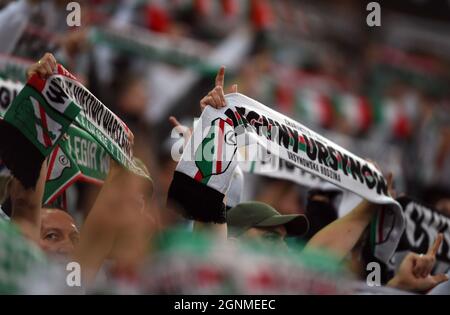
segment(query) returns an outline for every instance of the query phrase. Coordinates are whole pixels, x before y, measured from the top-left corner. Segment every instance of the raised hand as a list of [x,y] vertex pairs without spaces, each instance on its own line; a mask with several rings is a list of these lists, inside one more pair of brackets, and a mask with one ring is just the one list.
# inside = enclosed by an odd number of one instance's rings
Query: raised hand
[[192,129],[188,127],[183,125],[178,121],[176,117],[172,116],[170,116],[169,119],[169,121],[173,126],[178,133],[179,133],[188,141],[192,134]]
[[394,287],[399,289],[411,291],[422,292],[430,290],[439,284],[448,280],[448,276],[444,274],[431,275],[431,271],[434,266],[436,259],[435,257],[443,238],[443,234],[439,234],[433,245],[425,255],[421,255],[414,253],[410,253],[404,258],[396,275],[388,282],[388,286]]
[[436,255],[442,242],[443,238],[443,234],[440,233],[433,244],[425,255],[421,254],[416,261],[416,263],[413,268],[413,272],[414,276],[418,277],[426,278],[431,272],[434,265],[436,261]]
[[48,77],[53,74],[54,71],[57,67],[57,62],[54,56],[50,53],[46,53],[37,63],[35,63],[28,68],[27,73],[27,79],[30,79],[34,74],[38,74],[44,79]]
[[169,121],[172,125],[177,134],[178,134],[182,136],[184,141],[182,147],[185,148],[188,142],[191,137],[193,132],[192,128],[190,128],[181,124],[174,116],[170,116],[169,119]]
[[[215,82],[215,86],[200,102],[200,107],[202,112],[205,107],[209,105],[217,109],[219,109],[226,106],[225,98],[224,93],[224,84],[225,68],[223,65],[219,70],[216,76]],[[237,84],[233,84],[231,88],[231,93],[237,93]]]

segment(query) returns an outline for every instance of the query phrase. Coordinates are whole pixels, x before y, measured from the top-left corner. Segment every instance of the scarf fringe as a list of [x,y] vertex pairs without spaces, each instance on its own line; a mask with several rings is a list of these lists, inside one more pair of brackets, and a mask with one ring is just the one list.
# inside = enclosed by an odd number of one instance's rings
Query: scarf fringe
[[187,219],[208,223],[215,223],[219,224],[226,223],[226,210],[224,202],[223,204],[224,195],[216,190],[208,186],[197,181],[189,176],[175,170],[174,176],[169,189],[167,203],[175,208],[182,215]]

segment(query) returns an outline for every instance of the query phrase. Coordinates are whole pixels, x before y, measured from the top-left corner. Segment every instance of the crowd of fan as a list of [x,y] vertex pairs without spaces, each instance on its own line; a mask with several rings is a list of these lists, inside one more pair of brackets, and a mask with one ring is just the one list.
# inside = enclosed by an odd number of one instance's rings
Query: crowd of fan
[[[148,105],[157,91],[148,89],[147,74],[148,64],[141,58],[92,43],[89,38],[90,28],[108,21],[118,25],[130,23],[169,36],[190,36],[213,44],[223,39],[236,20],[241,24],[247,14],[256,36],[253,49],[246,58],[245,65],[225,82],[225,70],[221,68],[214,79],[206,74],[194,92],[174,104],[170,111],[179,118],[198,116],[206,106],[225,107],[224,95],[229,91],[243,93],[271,105],[287,115],[295,115],[295,95],[307,90],[325,94],[330,100],[336,94],[380,94],[395,100],[393,107],[410,108],[410,99],[414,103],[406,118],[393,127],[393,133],[386,133],[386,125],[350,128],[344,117],[332,114],[326,121],[313,119],[303,123],[331,135],[339,132],[358,141],[370,141],[380,146],[391,145],[401,148],[401,154],[395,159],[405,166],[417,156],[419,163],[430,166],[423,175],[402,165],[394,178],[406,192],[423,196],[444,214],[450,214],[448,193],[450,133],[447,115],[442,115],[448,105],[448,95],[417,88],[408,82],[398,81],[389,88],[379,88],[373,71],[363,77],[379,89],[368,91],[358,79],[363,75],[352,72],[369,64],[374,60],[352,60],[347,50],[320,55],[315,59],[290,60],[295,66],[281,62],[283,49],[270,47],[270,37],[277,32],[269,1],[246,1],[246,13],[233,1],[222,1],[222,6],[212,9],[202,1],[193,1],[194,5],[161,4],[157,1],[83,1],[83,26],[76,29],[67,29],[57,12],[66,1],[19,0],[4,5],[0,12],[0,52],[33,60],[26,73],[27,79],[34,75],[46,78],[53,73],[58,63],[62,63],[129,126],[133,133],[134,152],[146,165],[152,177],[151,183],[135,176],[111,159],[108,176],[100,187],[78,183],[67,190],[67,209],[59,205],[42,205],[48,164],[45,160],[35,189],[27,189],[15,177],[1,183],[5,191],[2,205],[8,198],[11,210],[0,219],[0,292],[7,293],[322,293],[358,293],[362,285],[366,291],[367,262],[360,257],[370,223],[380,206],[365,200],[338,219],[335,195],[326,191],[305,189],[283,180],[249,178],[245,183],[243,202],[227,210],[227,224],[207,224],[184,219],[177,210],[165,204],[176,163],[170,155],[172,142],[168,136],[169,129],[190,130],[173,116],[154,121],[148,119]],[[437,252],[444,238],[440,233],[428,253],[408,253],[393,277],[384,282],[384,286],[405,292],[426,293],[448,280],[446,274],[432,274]],[[81,267],[81,288],[68,287],[66,280],[68,262],[78,262]],[[222,16],[224,23],[215,27],[213,22],[217,15]],[[391,174],[388,178],[390,194],[395,197]],[[425,143],[433,137],[437,144],[431,150]],[[304,83],[282,85],[293,78]],[[385,174],[391,168],[380,163]],[[310,213],[321,218],[308,218]],[[287,6],[296,6],[287,0]],[[173,89],[167,81],[167,90]]]

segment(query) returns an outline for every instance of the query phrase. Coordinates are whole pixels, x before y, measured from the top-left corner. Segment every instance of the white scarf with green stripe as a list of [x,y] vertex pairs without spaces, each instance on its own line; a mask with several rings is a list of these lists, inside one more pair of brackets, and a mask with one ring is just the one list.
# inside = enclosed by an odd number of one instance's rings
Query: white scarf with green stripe
[[[405,229],[400,205],[389,196],[387,183],[384,177],[371,163],[364,160],[295,121],[242,94],[235,93],[226,95],[227,106],[219,110],[207,107],[202,114],[176,168],[176,174],[183,174],[223,195],[229,186],[234,170],[239,161],[244,155],[254,160],[259,147],[266,149],[274,156],[290,163],[300,169],[342,188],[355,193],[374,203],[387,206],[396,226],[395,233],[400,233]],[[388,243],[380,259],[388,260],[396,247],[395,243]],[[173,186],[177,186],[173,193],[170,197],[178,201],[188,200],[181,196],[184,189],[173,182]],[[202,208],[201,199],[197,205]]]

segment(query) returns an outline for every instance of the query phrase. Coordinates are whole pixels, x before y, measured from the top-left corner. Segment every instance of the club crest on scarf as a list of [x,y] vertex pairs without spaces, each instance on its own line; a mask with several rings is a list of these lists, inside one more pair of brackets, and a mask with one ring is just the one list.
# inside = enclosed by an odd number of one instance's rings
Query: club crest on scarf
[[237,149],[236,139],[233,126],[230,120],[225,120],[218,118],[211,122],[211,126],[207,129],[207,134],[203,139],[202,143],[197,149],[195,153],[195,163],[198,169],[195,179],[203,183],[207,183],[211,175],[216,175],[224,173],[229,167],[233,159]]
[[[64,153],[58,146],[54,151],[55,152],[51,155],[54,159],[55,163],[54,166],[49,169],[49,172],[51,169],[51,173],[50,171],[47,176],[47,180],[55,180],[61,177],[65,170],[65,169],[70,168],[72,166],[70,161]],[[54,158],[53,154],[55,154]]]

